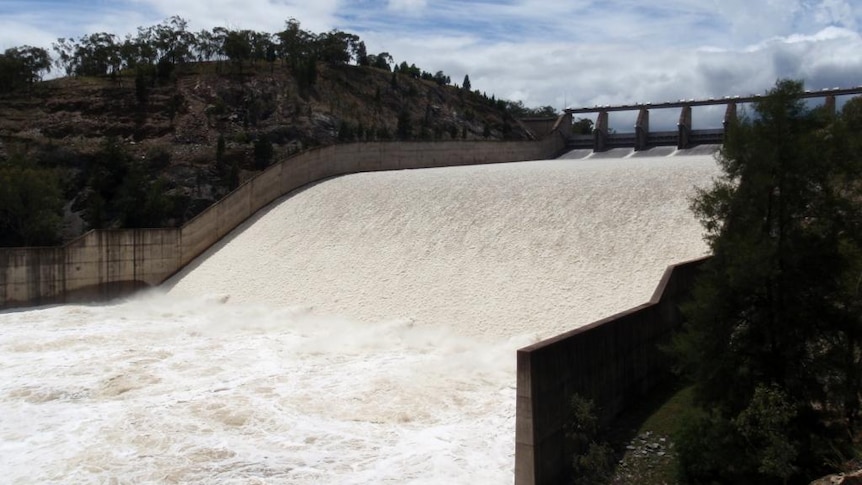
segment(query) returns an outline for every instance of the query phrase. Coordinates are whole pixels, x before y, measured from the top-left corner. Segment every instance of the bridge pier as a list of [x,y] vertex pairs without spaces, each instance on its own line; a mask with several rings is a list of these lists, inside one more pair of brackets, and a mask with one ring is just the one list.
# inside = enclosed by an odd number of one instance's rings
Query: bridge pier
[[608,111],[599,111],[594,128],[594,152],[601,152],[607,149],[609,119]]
[[645,108],[641,108],[635,125],[635,151],[641,151],[649,148],[649,110]]
[[824,104],[824,109],[829,116],[836,116],[836,98],[833,94],[825,97]]
[[723,126],[723,132],[722,139],[726,138],[729,125],[736,122],[737,118],[737,104],[733,102],[727,104],[726,110],[722,124]]
[[678,138],[677,149],[685,149],[691,147],[692,121],[692,110],[691,106],[687,105],[682,107],[678,123]]

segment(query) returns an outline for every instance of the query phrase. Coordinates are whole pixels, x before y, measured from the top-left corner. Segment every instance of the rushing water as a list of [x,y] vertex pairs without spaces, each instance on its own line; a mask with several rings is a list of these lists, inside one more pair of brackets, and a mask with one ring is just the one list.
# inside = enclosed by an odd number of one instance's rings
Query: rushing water
[[686,207],[694,185],[705,185],[717,171],[710,155],[645,158],[569,160],[351,175],[320,183],[271,206],[163,287],[122,303],[88,306],[69,305],[0,313],[0,469],[5,483],[503,483],[512,482],[515,408],[514,349],[646,301],[667,264],[704,254],[699,228]]

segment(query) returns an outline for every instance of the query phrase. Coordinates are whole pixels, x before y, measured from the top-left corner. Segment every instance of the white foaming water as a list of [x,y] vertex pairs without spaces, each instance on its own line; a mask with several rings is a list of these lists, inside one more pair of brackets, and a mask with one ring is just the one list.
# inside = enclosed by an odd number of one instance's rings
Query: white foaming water
[[255,218],[170,283],[167,294],[157,291],[117,305],[61,306],[0,314],[0,469],[6,483],[511,483],[513,470],[515,406],[514,349],[646,301],[668,264],[705,254],[700,228],[687,209],[693,185],[706,185],[717,170],[711,156],[569,160],[351,175],[330,180],[297,193]]

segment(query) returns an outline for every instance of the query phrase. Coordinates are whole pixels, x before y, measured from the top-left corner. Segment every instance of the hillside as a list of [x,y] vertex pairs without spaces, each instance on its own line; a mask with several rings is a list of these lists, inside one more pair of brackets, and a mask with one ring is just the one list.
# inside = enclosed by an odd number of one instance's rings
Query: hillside
[[508,104],[465,89],[375,67],[317,62],[312,80],[299,79],[279,63],[242,64],[212,61],[180,65],[167,76],[143,76],[132,72],[93,77],[68,77],[37,83],[31,87],[0,95],[0,163],[51,170],[60,178],[64,208],[62,240],[72,238],[92,227],[180,225],[273,161],[314,146],[357,141],[422,140],[528,139],[531,135],[507,113]]

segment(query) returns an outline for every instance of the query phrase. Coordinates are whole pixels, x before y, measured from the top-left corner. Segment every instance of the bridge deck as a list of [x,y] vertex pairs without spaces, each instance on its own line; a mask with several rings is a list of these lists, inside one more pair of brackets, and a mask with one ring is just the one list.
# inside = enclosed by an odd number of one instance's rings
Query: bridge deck
[[[576,114],[605,112],[618,111],[629,111],[643,109],[653,109],[676,108],[713,105],[726,105],[730,103],[749,103],[763,99],[766,95],[751,95],[747,96],[726,96],[722,98],[694,99],[673,101],[657,103],[641,103],[573,108],[564,109],[565,113]],[[862,93],[862,85],[850,88],[835,88],[816,91],[806,91],[802,94],[801,98],[820,98],[831,96],[857,95]]]

